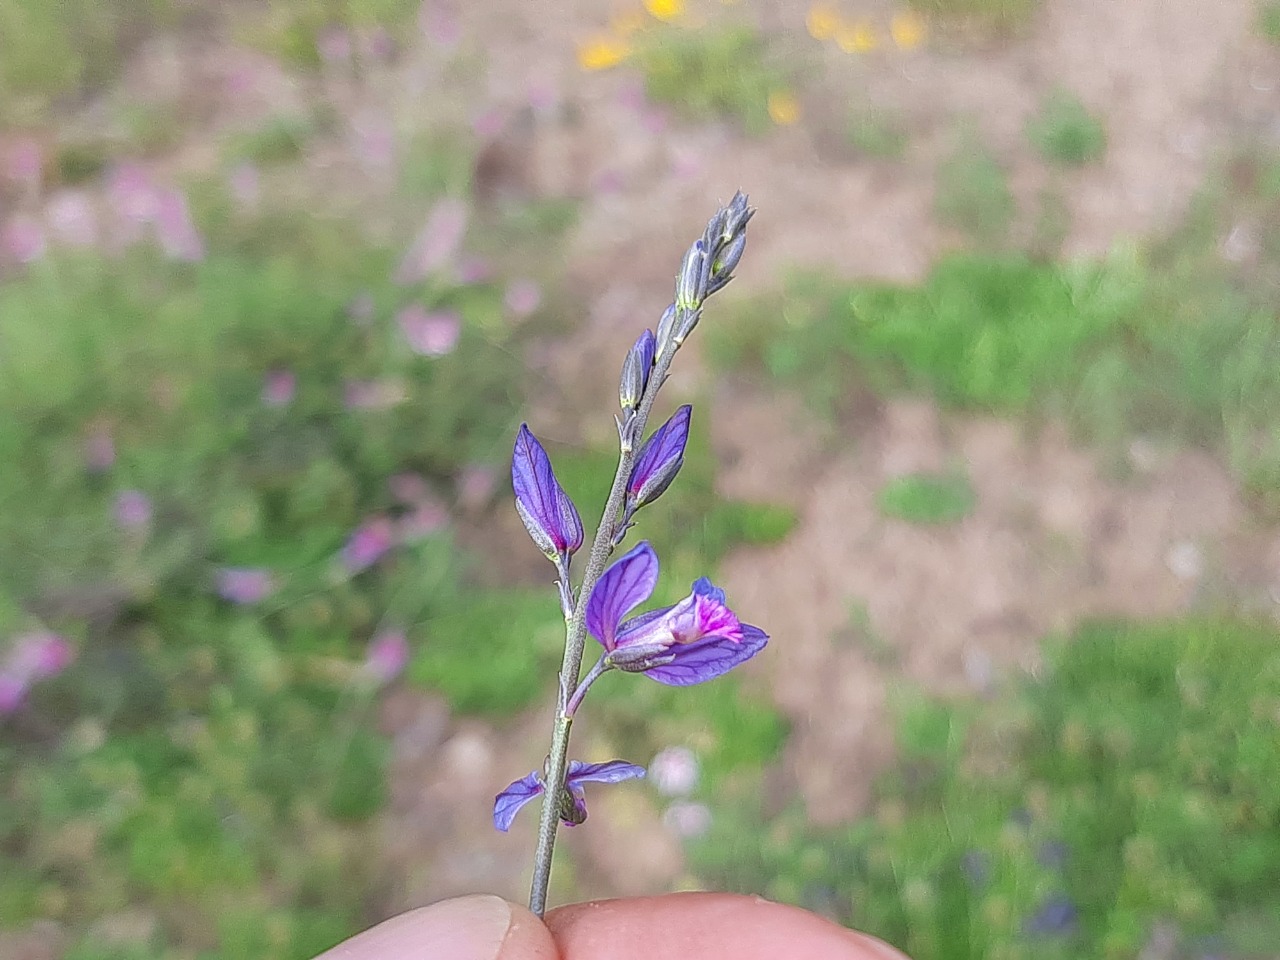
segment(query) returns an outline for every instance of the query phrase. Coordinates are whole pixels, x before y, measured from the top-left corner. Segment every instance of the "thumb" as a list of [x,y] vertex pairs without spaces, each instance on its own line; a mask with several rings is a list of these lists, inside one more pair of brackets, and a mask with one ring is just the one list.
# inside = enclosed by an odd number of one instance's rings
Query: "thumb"
[[555,960],[559,956],[547,928],[526,909],[490,895],[474,895],[447,900],[401,914],[346,941],[321,955],[315,960]]

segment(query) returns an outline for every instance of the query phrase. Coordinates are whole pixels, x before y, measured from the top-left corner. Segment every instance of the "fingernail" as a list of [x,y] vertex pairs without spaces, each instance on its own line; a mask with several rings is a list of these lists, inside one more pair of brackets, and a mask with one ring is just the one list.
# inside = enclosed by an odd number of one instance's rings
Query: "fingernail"
[[511,907],[502,899],[489,895],[476,895],[447,900],[413,912],[413,942],[421,947],[420,957],[443,960],[496,960],[512,922]]

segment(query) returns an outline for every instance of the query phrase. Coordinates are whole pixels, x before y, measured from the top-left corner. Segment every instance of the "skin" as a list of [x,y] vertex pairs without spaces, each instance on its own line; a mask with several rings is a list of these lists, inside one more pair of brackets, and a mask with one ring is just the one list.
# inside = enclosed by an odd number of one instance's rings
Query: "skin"
[[812,913],[759,898],[717,893],[687,893],[653,897],[597,901],[553,909],[542,922],[523,907],[486,895],[455,898],[399,915],[327,951],[316,960],[760,960],[795,957],[811,960],[907,960],[905,956],[872,937],[843,928]]

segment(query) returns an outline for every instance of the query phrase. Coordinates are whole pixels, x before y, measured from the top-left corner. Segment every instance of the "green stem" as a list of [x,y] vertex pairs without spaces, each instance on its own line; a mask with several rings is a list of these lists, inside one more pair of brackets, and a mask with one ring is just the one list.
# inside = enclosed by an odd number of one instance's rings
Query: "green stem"
[[[564,789],[572,714],[568,711],[568,698],[578,686],[586,637],[585,612],[592,590],[602,574],[614,548],[614,535],[637,451],[633,443],[623,444],[614,480],[594,539],[573,612],[567,626],[566,642],[560,675],[560,695],[544,772],[546,788],[543,795],[530,897],[530,910],[539,917],[544,914],[554,848],[559,821],[560,795]],[[641,438],[653,404],[669,369],[678,345],[673,343],[659,354],[637,411],[632,437]]]

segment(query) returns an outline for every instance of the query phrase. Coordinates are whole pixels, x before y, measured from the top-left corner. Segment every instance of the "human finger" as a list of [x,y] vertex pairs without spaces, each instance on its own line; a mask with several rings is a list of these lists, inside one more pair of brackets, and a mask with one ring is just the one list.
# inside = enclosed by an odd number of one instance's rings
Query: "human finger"
[[904,955],[876,938],[847,929],[807,911],[755,897],[716,893],[687,893],[662,896],[590,902],[562,907],[547,914],[546,922],[564,960],[775,960],[792,957],[808,960],[907,960]]

